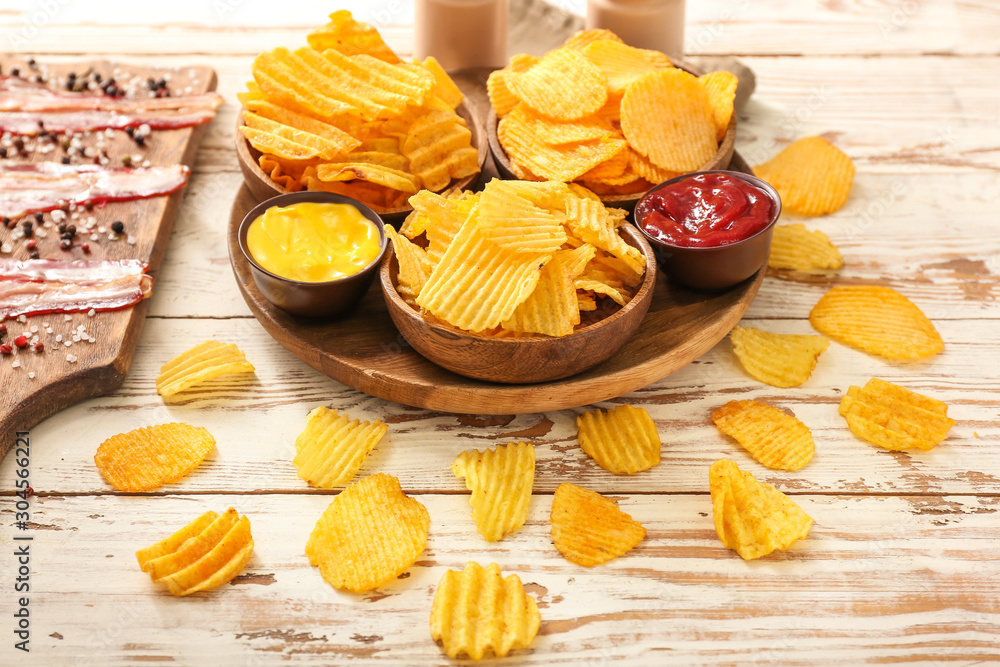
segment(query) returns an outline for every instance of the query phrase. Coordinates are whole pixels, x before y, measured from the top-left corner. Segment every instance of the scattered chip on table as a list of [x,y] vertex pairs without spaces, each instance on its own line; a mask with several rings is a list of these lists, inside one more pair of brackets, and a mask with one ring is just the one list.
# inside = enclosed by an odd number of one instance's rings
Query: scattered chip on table
[[595,492],[570,483],[561,483],[554,493],[550,518],[552,539],[556,547],[567,560],[582,566],[589,567],[604,563],[628,552],[645,538],[646,530],[642,525],[620,509],[615,502]]
[[751,473],[739,469],[735,462],[721,458],[710,467],[710,486],[714,523],[719,539],[727,548],[735,550],[745,560],[757,559],[770,553],[776,549],[787,550],[798,540],[807,536],[813,521],[799,506],[772,485],[757,481]]
[[321,406],[311,411],[307,417],[305,429],[295,441],[296,454],[292,460],[300,478],[317,488],[330,489],[351,481],[369,454],[387,431],[387,425],[377,420],[373,422],[353,420],[346,414],[339,414],[337,410]]
[[880,286],[846,285],[833,287],[814,306],[809,317],[811,325],[821,333],[860,350],[892,359],[918,359],[936,355],[944,349],[944,343],[933,324],[915,304],[894,289]]
[[311,564],[318,567],[323,578],[335,588],[356,592],[368,591],[393,580],[411,566],[423,551],[426,545],[430,520],[429,513],[423,505],[403,492],[396,477],[380,473],[365,478],[349,486],[332,501],[318,521],[306,544],[305,551]]
[[494,542],[520,529],[526,520],[532,493],[535,470],[534,446],[523,442],[516,442],[483,451],[474,450],[462,451],[451,465],[452,472],[458,477],[463,478],[471,494],[469,501],[473,509],[473,517],[478,531],[487,541]]
[[773,333],[754,328],[737,326],[732,330],[730,337],[735,355],[748,373],[758,380],[772,386],[787,388],[801,385],[811,376],[820,356],[829,347],[829,340],[823,336]]
[[94,457],[97,468],[106,481],[119,491],[130,492],[148,491],[178,480],[194,470],[215,447],[215,440],[205,428],[181,423],[170,423],[148,427],[144,427],[112,436],[100,445]]
[[864,387],[851,386],[841,400],[839,411],[845,418],[851,431],[864,440],[889,450],[902,450],[913,449],[930,450],[945,439],[955,421],[947,416],[948,405],[943,402],[878,378],[871,378]]
[[250,558],[254,547],[249,520],[246,516],[240,517],[235,509],[231,507],[221,515],[211,511],[205,513],[170,536],[151,546],[137,552],[136,556],[142,571],[149,573],[153,583],[164,583],[172,595],[185,596],[196,592],[214,589],[230,581],[240,573]]
[[241,373],[252,373],[256,369],[247,360],[244,353],[234,344],[211,340],[199,344],[184,352],[162,366],[156,381],[157,392],[165,398],[173,396],[207,380],[225,375]]
[[841,269],[844,263],[842,255],[826,234],[818,230],[809,230],[801,223],[776,226],[773,231],[772,243],[768,260],[768,267],[775,269],[788,269],[811,272]]
[[849,197],[855,172],[854,164],[848,156],[823,137],[815,136],[796,140],[768,162],[753,167],[753,173],[774,187],[781,197],[783,209],[805,215],[816,216],[835,212],[843,206]]
[[712,412],[712,420],[721,431],[733,438],[761,464],[774,469],[794,471],[803,468],[812,458],[815,451],[814,442],[809,428],[799,420],[768,404],[752,400],[731,401]]
[[465,656],[480,661],[489,650],[497,657],[505,657],[511,650],[527,648],[537,634],[540,626],[540,615],[534,598],[527,594],[518,576],[513,574],[504,577],[497,563],[491,563],[485,568],[475,562],[468,562],[463,571],[447,570],[441,579],[434,596],[430,619],[430,629],[433,640],[440,643],[450,658]]
[[607,411],[597,410],[585,413],[577,417],[578,439],[584,452],[604,469],[614,473],[630,475],[651,468],[660,462],[661,441],[654,422],[646,410],[626,404]]

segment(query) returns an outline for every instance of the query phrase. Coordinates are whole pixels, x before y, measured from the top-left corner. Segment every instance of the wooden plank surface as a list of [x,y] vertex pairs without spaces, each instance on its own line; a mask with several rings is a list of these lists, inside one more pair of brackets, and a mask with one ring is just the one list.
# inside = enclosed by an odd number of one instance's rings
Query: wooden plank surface
[[[234,282],[225,252],[225,221],[241,177],[231,148],[237,93],[244,85],[253,53],[268,46],[300,44],[307,29],[335,7],[313,5],[281,15],[254,3],[178,3],[153,9],[113,2],[115,12],[68,3],[17,50],[70,59],[98,51],[159,67],[201,62],[219,72],[219,89],[228,100],[203,139],[131,371],[119,391],[72,408],[31,430],[32,527],[15,531],[14,460],[0,462],[0,546],[9,553],[15,536],[32,535],[32,654],[0,644],[0,664],[240,664],[450,664],[426,631],[430,602],[442,572],[474,559],[518,573],[539,603],[544,625],[532,648],[495,664],[989,664],[1000,662],[1000,505],[1000,305],[1000,234],[996,226],[1000,162],[1000,6],[988,0],[794,2],[786,0],[688,2],[688,52],[739,55],[757,74],[757,91],[740,118],[736,149],[757,164],[797,137],[823,132],[855,159],[858,171],[852,196],[842,211],[819,219],[784,218],[826,232],[845,254],[846,267],[834,276],[770,274],[744,321],[773,331],[809,334],[808,310],[833,283],[889,284],[912,298],[934,321],[947,344],[944,354],[920,363],[889,362],[833,343],[806,384],[784,391],[755,382],[739,367],[726,341],[668,379],[604,405],[627,401],[650,410],[664,441],[660,466],[627,479],[604,472],[582,454],[574,438],[576,409],[515,416],[452,415],[408,408],[356,393],[305,366],[268,336],[248,313]],[[390,430],[360,473],[391,472],[428,507],[433,521],[428,549],[404,579],[362,597],[337,593],[305,561],[303,543],[332,494],[308,489],[288,462],[306,413],[320,404],[388,422]],[[221,590],[176,600],[153,585],[134,563],[134,553],[204,511],[232,505],[251,516],[257,548],[243,576]],[[706,469],[723,456],[786,492],[817,520],[810,536],[789,550],[749,564],[721,546],[712,528]],[[92,465],[96,446],[113,433],[177,419],[205,426],[217,437],[218,447],[201,468],[179,483],[135,497],[111,491]],[[930,452],[893,453],[872,447],[849,433],[835,407],[848,386],[879,376],[946,401],[957,423],[946,441]],[[539,469],[526,528],[497,544],[486,544],[474,531],[464,486],[447,468],[458,452],[515,440],[535,443]],[[547,518],[554,488],[570,480],[614,497],[648,529],[648,539],[623,558],[590,570],[569,564],[551,546]],[[813,429],[818,449],[814,461],[796,473],[763,469],[709,423],[710,410],[733,398],[759,398],[788,408]],[[220,378],[168,405],[156,395],[153,381],[162,362],[209,337],[238,342],[259,369],[251,376]],[[386,19],[389,3],[338,2],[381,24],[391,46],[410,50],[410,3]],[[36,7],[0,10],[0,32],[12,46]],[[13,587],[9,556],[0,556],[0,591]],[[14,594],[0,595],[0,618],[12,618]]]

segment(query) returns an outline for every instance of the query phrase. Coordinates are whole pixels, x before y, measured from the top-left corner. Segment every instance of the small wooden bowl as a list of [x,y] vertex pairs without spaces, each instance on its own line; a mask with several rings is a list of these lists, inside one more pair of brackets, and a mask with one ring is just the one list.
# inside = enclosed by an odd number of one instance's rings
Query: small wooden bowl
[[[237,116],[235,144],[238,161],[248,188],[259,202],[281,194],[286,194],[293,191],[274,182],[259,166],[260,152],[251,146],[240,130],[244,123],[243,114],[245,110],[241,108]],[[453,181],[449,186],[464,189],[471,188],[480,177],[488,151],[488,140],[480,122],[465,100],[457,107],[456,112],[464,119],[471,134],[471,144],[477,148],[479,169],[478,173]],[[394,223],[400,222],[413,210],[408,204],[397,208],[388,208],[376,206],[370,206],[385,222]]]
[[[487,130],[489,146],[499,173],[505,179],[517,181],[517,177],[512,170],[510,161],[499,141],[497,129],[499,118],[491,107],[487,120]],[[735,147],[736,129],[736,112],[731,117],[724,136],[715,155],[697,171],[714,170],[724,170],[729,167]],[[637,203],[648,191],[636,193],[617,195],[602,195],[601,200],[606,206],[620,208],[632,211]],[[674,65],[696,76],[702,74],[699,70],[688,64],[680,61],[675,61]]]
[[559,338],[540,335],[526,338],[495,338],[477,335],[445,325],[427,321],[399,295],[396,282],[398,267],[393,248],[388,248],[380,268],[380,280],[386,305],[393,322],[406,341],[418,352],[433,363],[463,376],[497,383],[524,384],[547,382],[569,377],[597,365],[614,355],[632,336],[639,327],[653,299],[657,268],[652,249],[638,229],[628,224],[621,227],[622,237],[631,245],[640,249],[646,259],[644,279],[632,300],[604,319],[578,329],[571,335]]

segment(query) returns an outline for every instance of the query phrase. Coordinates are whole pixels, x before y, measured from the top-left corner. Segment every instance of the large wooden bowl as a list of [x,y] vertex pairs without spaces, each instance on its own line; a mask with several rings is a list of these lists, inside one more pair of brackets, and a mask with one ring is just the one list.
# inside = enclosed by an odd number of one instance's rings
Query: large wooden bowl
[[[292,191],[272,181],[259,165],[260,152],[251,146],[240,130],[244,124],[242,107],[237,117],[235,144],[238,161],[246,183],[250,191],[259,202],[281,194],[285,194]],[[488,152],[488,139],[477,116],[464,99],[455,111],[464,119],[471,134],[471,142],[478,152],[479,172],[461,179],[453,180],[450,186],[462,189],[473,188],[480,177]],[[407,203],[401,207],[391,208],[371,206],[386,222],[395,223],[400,222],[413,210]]]
[[[494,110],[490,109],[486,123],[489,146],[498,171],[503,179],[518,180],[512,169],[510,160],[499,141],[497,129],[499,120]],[[728,169],[734,153],[737,121],[735,111],[731,117],[724,136],[715,155],[697,171]],[[620,208],[632,211],[637,203],[647,193],[643,192],[618,195],[601,195],[602,202],[607,206]],[[675,60],[674,65],[699,77],[701,72],[690,64]]]
[[621,227],[622,237],[631,245],[640,249],[646,260],[644,279],[632,300],[603,319],[578,329],[571,335],[559,338],[541,335],[522,338],[499,338],[477,335],[445,325],[427,321],[399,295],[396,283],[398,264],[392,248],[387,251],[380,268],[380,280],[388,312],[403,338],[418,352],[432,362],[462,376],[506,384],[524,384],[549,382],[575,375],[601,363],[613,355],[630,339],[639,327],[652,301],[656,277],[656,261],[649,243],[634,226],[626,224]]

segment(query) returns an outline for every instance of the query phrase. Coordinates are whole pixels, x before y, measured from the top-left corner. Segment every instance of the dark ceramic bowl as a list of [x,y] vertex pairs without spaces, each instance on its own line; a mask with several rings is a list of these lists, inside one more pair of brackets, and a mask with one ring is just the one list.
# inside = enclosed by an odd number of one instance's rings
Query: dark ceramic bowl
[[737,284],[752,276],[766,264],[769,255],[774,226],[781,214],[781,200],[774,188],[764,181],[754,176],[735,171],[713,170],[682,175],[666,181],[653,188],[644,196],[643,201],[659,189],[693,176],[716,173],[738,178],[762,190],[771,197],[773,204],[771,220],[766,227],[754,235],[740,241],[722,246],[709,248],[676,246],[655,238],[645,230],[637,212],[635,222],[653,249],[659,265],[671,280],[689,287],[706,290],[721,290]]
[[[249,265],[253,280],[265,298],[278,307],[294,315],[319,319],[331,319],[345,314],[355,307],[374,279],[387,246],[383,220],[372,209],[359,201],[346,196],[331,193],[310,191],[285,194],[265,200],[252,209],[242,220],[239,230],[239,243],[241,250]],[[378,228],[380,243],[380,253],[364,269],[353,275],[327,282],[305,282],[288,279],[271,273],[258,265],[247,247],[247,232],[251,223],[268,209],[277,206],[287,206],[304,202],[349,204],[355,207]]]

